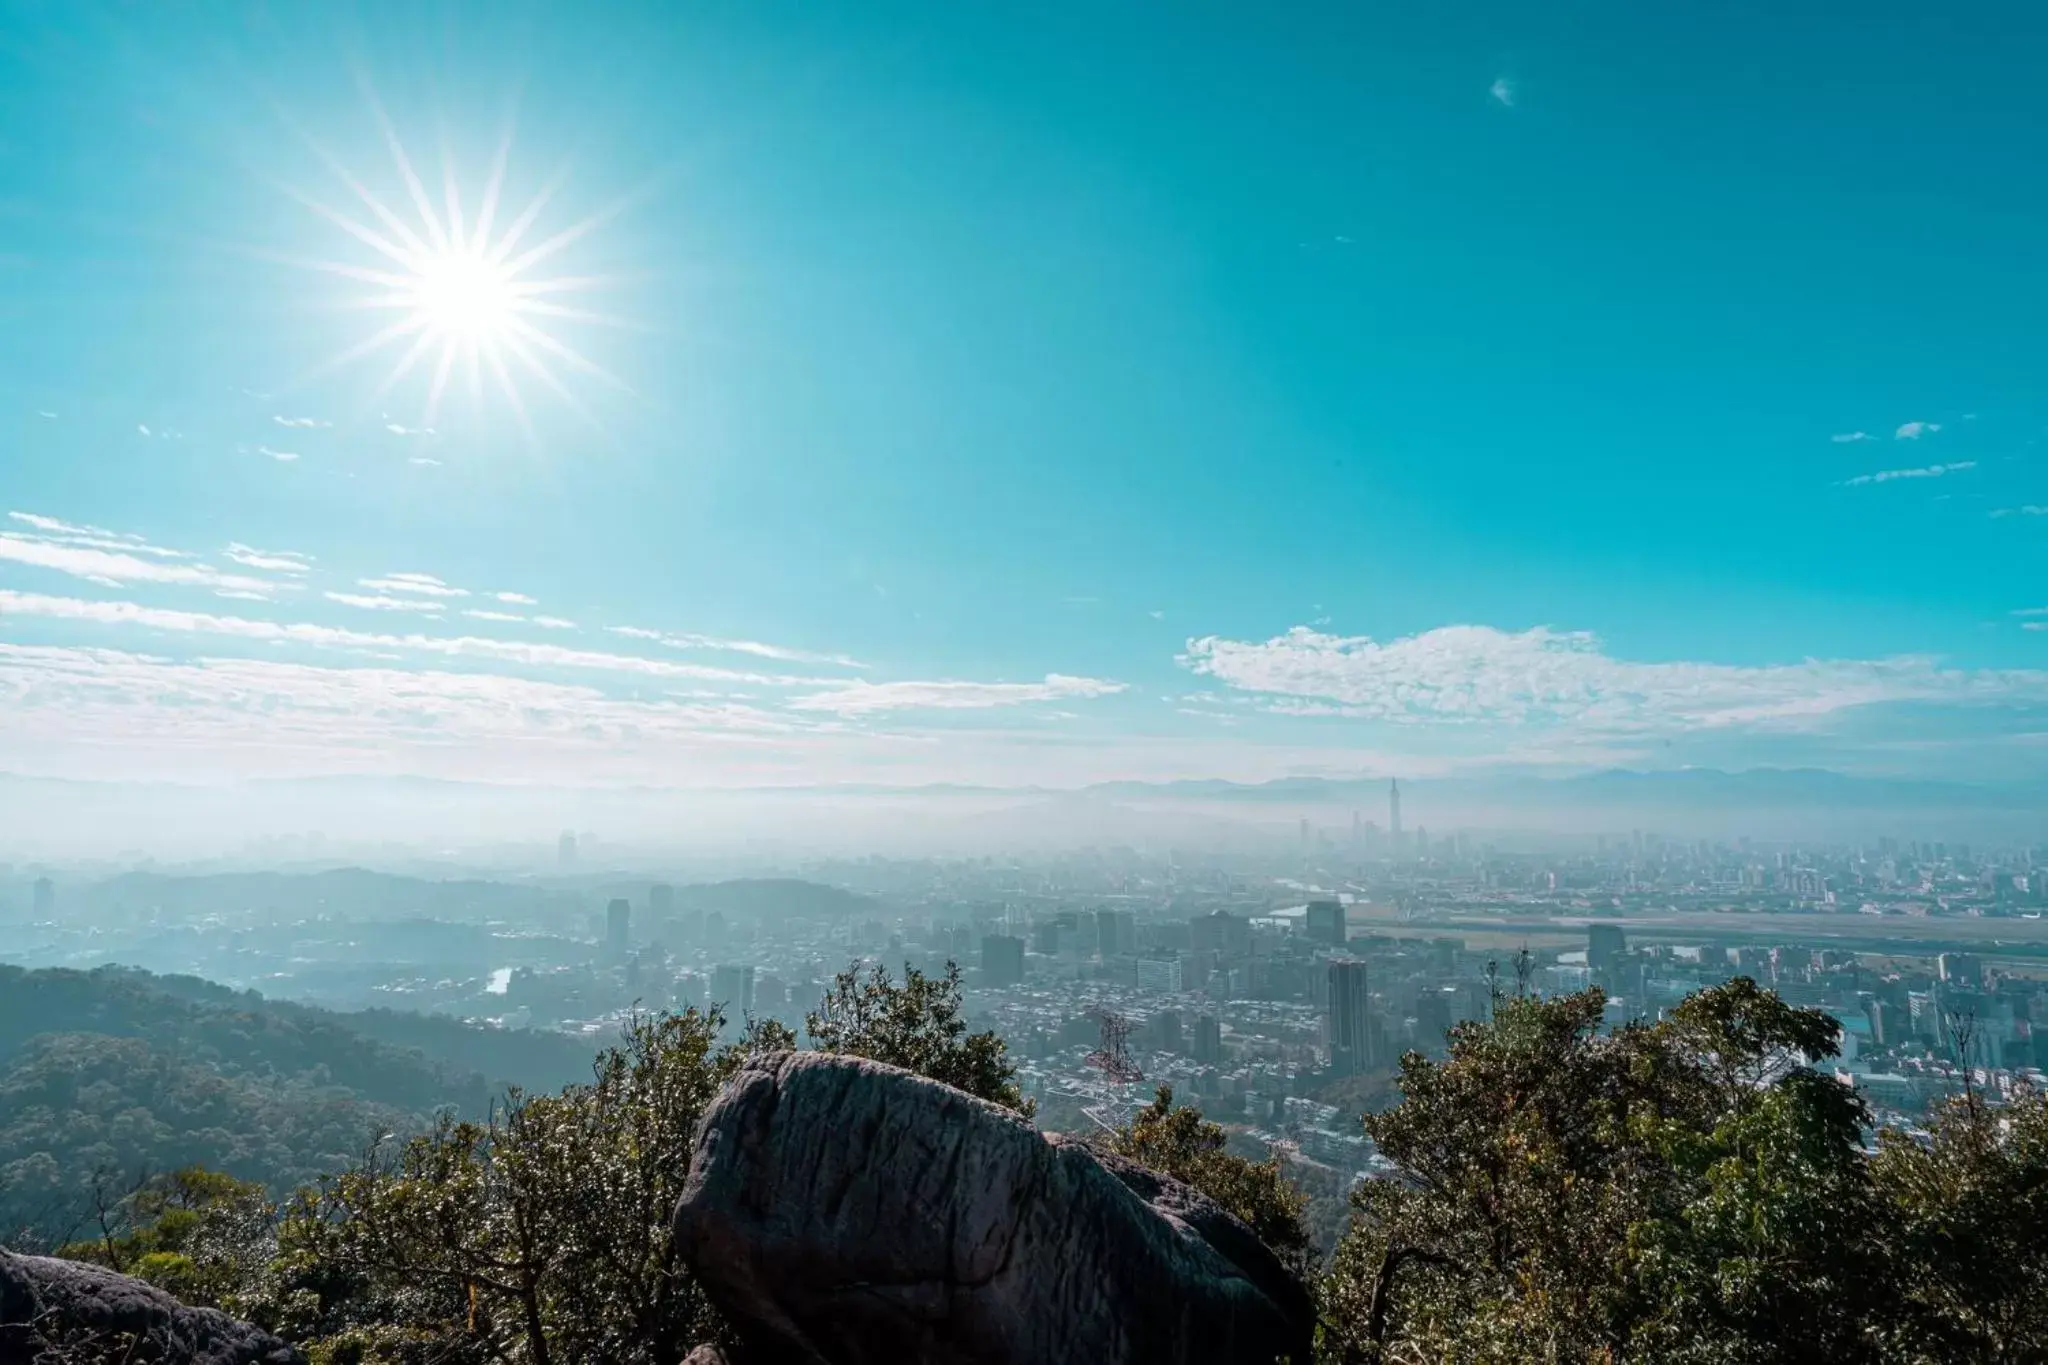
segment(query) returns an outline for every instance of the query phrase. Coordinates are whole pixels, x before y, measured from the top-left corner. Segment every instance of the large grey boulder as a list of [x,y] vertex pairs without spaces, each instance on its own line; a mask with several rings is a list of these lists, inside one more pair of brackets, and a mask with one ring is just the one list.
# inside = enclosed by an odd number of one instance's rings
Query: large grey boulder
[[97,1266],[52,1258],[16,1255],[0,1249],[0,1363],[57,1362],[74,1365],[103,1361],[153,1365],[304,1365],[301,1353],[277,1338],[215,1310],[190,1307],[145,1282]]
[[1123,1161],[1110,1163],[1078,1141],[1049,1141],[1014,1114],[907,1071],[861,1060],[814,1053],[778,1053],[749,1060],[708,1110],[699,1130],[690,1174],[676,1212],[677,1247],[747,1348],[742,1365],[1268,1365],[1281,1358],[1307,1361],[1313,1317],[1308,1295],[1246,1227],[1193,1189]]

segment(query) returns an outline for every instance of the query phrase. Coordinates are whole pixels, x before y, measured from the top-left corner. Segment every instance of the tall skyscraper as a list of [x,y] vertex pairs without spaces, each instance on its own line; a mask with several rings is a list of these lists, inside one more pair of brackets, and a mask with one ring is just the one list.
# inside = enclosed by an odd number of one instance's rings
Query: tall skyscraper
[[1625,933],[1619,925],[1596,923],[1588,926],[1587,967],[1595,973],[1603,972],[1613,965],[1625,951]]
[[575,834],[570,831],[563,831],[558,842],[558,865],[564,868],[573,867],[577,860],[577,842]]
[[1369,1067],[1372,1061],[1367,965],[1363,961],[1339,959],[1328,963],[1328,978],[1326,1031],[1331,1070],[1340,1076],[1357,1074]]
[[624,897],[610,900],[607,907],[606,924],[606,946],[609,955],[615,959],[624,959],[630,944],[630,903]]
[[1208,914],[1194,917],[1189,921],[1191,950],[1227,956],[1243,953],[1249,946],[1250,934],[1248,922],[1243,918],[1219,909]]
[[1104,959],[1120,956],[1129,956],[1136,952],[1135,918],[1132,911],[1103,910],[1096,913],[1098,955]]
[[1220,1022],[1216,1017],[1204,1014],[1197,1017],[1193,1026],[1192,1057],[1200,1064],[1212,1066],[1219,1065],[1223,1060]]
[[54,883],[47,877],[40,877],[33,883],[33,911],[39,919],[54,914],[56,900]]
[[737,1024],[753,1013],[755,1006],[754,994],[755,968],[750,965],[726,965],[713,968],[709,988],[710,1004],[723,1008],[727,1022]]
[[1397,841],[1402,832],[1401,811],[1401,797],[1397,779],[1390,779],[1389,800],[1390,833]]
[[1000,935],[992,935],[983,937],[981,945],[982,984],[992,987],[1019,985],[1024,977],[1025,943],[1022,938]]
[[1340,901],[1313,901],[1306,906],[1305,935],[1312,941],[1340,947],[1346,942],[1346,908]]

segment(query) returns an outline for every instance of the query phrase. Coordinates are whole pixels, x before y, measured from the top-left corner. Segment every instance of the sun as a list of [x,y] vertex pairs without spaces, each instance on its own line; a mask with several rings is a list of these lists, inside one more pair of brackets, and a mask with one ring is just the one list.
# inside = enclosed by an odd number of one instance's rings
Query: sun
[[438,336],[472,346],[500,342],[508,333],[508,321],[516,314],[518,299],[511,277],[496,263],[474,251],[453,250],[437,254],[421,264],[413,303],[422,326],[433,330]]
[[316,369],[323,374],[392,348],[403,348],[372,396],[380,399],[424,363],[431,371],[422,426],[433,426],[452,378],[460,371],[480,402],[486,373],[522,424],[532,431],[519,380],[533,378],[587,419],[590,415],[557,370],[594,377],[622,390],[629,386],[552,331],[561,321],[625,327],[625,320],[572,304],[573,297],[617,282],[608,277],[546,274],[540,268],[623,209],[624,199],[528,245],[567,174],[558,172],[502,230],[497,223],[512,141],[509,131],[501,141],[473,214],[467,211],[456,168],[443,156],[440,204],[436,203],[388,118],[372,96],[371,105],[406,191],[410,214],[394,209],[320,146],[313,150],[369,214],[367,222],[287,185],[286,192],[373,254],[363,261],[301,260],[295,263],[373,287],[344,306],[395,314],[394,319]]

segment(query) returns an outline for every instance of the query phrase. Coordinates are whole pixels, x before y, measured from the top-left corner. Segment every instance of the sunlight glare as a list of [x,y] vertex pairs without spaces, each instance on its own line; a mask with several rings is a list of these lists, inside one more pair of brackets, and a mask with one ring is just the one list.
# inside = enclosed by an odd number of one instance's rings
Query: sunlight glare
[[417,307],[424,323],[446,338],[474,345],[503,339],[517,302],[512,281],[502,267],[476,253],[450,250],[423,262],[416,289]]
[[323,374],[402,341],[404,350],[376,389],[381,398],[426,359],[432,374],[422,426],[433,426],[452,373],[459,363],[480,399],[483,376],[488,373],[521,424],[531,429],[510,361],[584,417],[590,417],[551,366],[550,360],[631,393],[629,386],[549,330],[548,320],[625,326],[625,321],[554,300],[614,283],[602,276],[533,276],[533,269],[620,212],[622,200],[522,250],[522,240],[560,187],[564,174],[556,174],[502,232],[492,232],[512,142],[508,133],[490,167],[480,211],[467,227],[454,167],[444,164],[445,203],[438,213],[398,136],[373,98],[372,105],[417,218],[401,215],[316,143],[313,149],[371,215],[374,226],[287,186],[291,196],[381,258],[373,264],[313,260],[302,265],[377,287],[349,306],[397,312],[397,319],[315,370]]

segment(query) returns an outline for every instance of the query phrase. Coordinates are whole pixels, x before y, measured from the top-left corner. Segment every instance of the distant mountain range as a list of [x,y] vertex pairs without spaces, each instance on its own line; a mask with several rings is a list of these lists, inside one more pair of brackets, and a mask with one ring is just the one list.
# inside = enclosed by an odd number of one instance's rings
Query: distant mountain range
[[[0,775],[0,848],[60,857],[203,858],[303,866],[347,862],[427,872],[445,880],[435,896],[474,909],[548,893],[534,882],[503,888],[460,879],[475,871],[518,865],[589,891],[600,878],[554,862],[554,841],[563,830],[604,831],[602,843],[583,833],[581,867],[646,867],[649,876],[675,876],[680,861],[705,883],[745,876],[813,854],[991,853],[1118,843],[1251,848],[1284,834],[1282,824],[1305,817],[1322,826],[1387,820],[1387,778],[1291,777],[1254,784],[1224,780],[1120,781],[1081,787],[856,784],[707,791],[651,788],[557,789],[413,779],[312,779],[210,787],[91,783]],[[1982,782],[1859,775],[1812,769],[1700,770],[1615,770],[1560,777],[1509,774],[1402,780],[1406,824],[1432,828],[1585,835],[1651,827],[1672,836],[1847,837],[2048,839],[2048,779]],[[731,891],[737,906],[758,893]],[[374,897],[373,881],[355,889]]]

